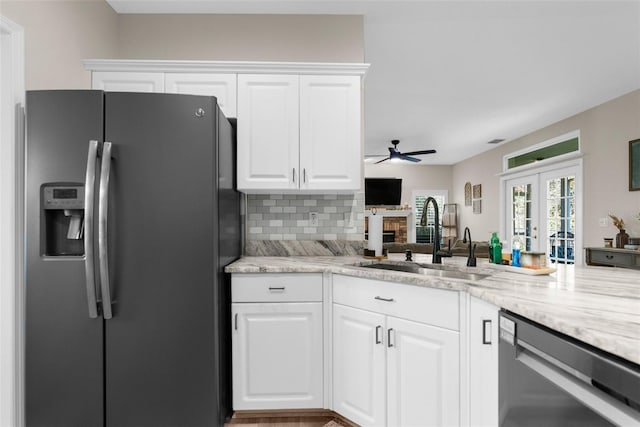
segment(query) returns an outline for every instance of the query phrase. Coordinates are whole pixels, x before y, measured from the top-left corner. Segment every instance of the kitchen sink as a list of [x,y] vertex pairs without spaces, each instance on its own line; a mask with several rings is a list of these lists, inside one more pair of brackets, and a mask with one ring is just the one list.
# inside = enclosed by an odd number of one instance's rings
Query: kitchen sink
[[477,281],[490,276],[486,274],[473,273],[456,270],[444,269],[444,267],[439,265],[437,266],[429,264],[393,264],[375,263],[377,264],[364,265],[361,267],[376,269],[405,272],[434,277],[438,277],[459,279],[471,281]]

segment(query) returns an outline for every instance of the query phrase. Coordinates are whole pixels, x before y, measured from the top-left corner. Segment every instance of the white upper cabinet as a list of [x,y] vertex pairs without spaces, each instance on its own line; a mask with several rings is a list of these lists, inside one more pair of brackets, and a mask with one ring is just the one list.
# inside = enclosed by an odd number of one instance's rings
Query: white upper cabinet
[[92,88],[109,91],[144,92],[158,92],[215,96],[225,117],[237,117],[237,189],[247,193],[294,193],[353,192],[361,190],[362,174],[362,123],[361,80],[368,68],[368,64],[355,64],[204,61],[84,60],[85,68],[92,71]]
[[362,155],[361,150],[361,121],[360,78],[356,76],[300,76],[300,163],[303,173],[301,188],[311,190],[357,190],[360,186]]
[[238,190],[289,190],[298,188],[300,178],[299,159],[299,77],[295,75],[248,75],[238,75],[237,181]]
[[165,91],[167,93],[189,94],[194,95],[215,96],[222,111],[226,117],[237,117],[237,111],[236,92],[237,88],[236,84],[237,74],[195,73],[165,73],[164,77]]
[[361,131],[360,80],[359,76],[293,75],[238,75],[238,189],[246,192],[271,190],[326,191],[355,191],[360,188],[361,174]]
[[106,91],[123,92],[155,92],[160,93],[164,92],[164,77],[163,73],[147,72],[95,71],[92,74],[92,88]]

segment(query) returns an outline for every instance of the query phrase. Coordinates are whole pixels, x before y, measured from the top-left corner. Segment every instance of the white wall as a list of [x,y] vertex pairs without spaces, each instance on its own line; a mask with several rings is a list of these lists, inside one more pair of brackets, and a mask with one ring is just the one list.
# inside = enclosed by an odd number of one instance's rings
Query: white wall
[[131,14],[118,17],[119,57],[123,59],[239,60],[258,61],[330,62],[364,62],[363,16],[350,15],[149,15]]
[[118,29],[117,13],[103,0],[63,1],[9,1],[1,0],[0,5],[0,13],[23,27],[25,32],[26,66],[26,90],[49,89],[88,89],[91,85],[91,73],[84,70],[81,60],[87,58],[117,58]]
[[[499,174],[502,170],[502,160],[504,155],[547,140],[574,130],[580,130],[582,150],[584,154],[584,216],[584,246],[603,246],[603,237],[614,237],[618,230],[612,225],[600,227],[597,220],[612,213],[624,219],[627,225],[627,232],[633,237],[640,237],[640,222],[635,218],[640,212],[640,191],[628,191],[628,141],[640,138],[640,89],[539,130],[521,138],[459,163],[453,166],[452,182],[453,192],[451,200],[461,206],[461,223],[469,226],[474,235],[488,239],[490,232],[499,229]],[[474,215],[469,207],[464,207],[464,183],[482,184],[482,214]]]
[[119,15],[103,0],[61,1],[14,1],[0,0],[0,13],[23,27],[26,35],[26,90],[49,89],[87,89],[91,87],[91,76],[81,63],[81,59],[136,59],[285,61],[318,62],[364,62],[363,16],[313,15],[151,15],[140,14]]

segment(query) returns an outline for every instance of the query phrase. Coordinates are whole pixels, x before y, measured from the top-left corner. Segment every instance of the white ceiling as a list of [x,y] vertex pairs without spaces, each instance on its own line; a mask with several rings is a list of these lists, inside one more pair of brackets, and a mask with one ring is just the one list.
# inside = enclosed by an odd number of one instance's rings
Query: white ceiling
[[365,62],[372,64],[365,81],[365,154],[386,154],[391,139],[400,139],[400,152],[435,148],[438,154],[422,156],[423,164],[453,164],[495,147],[486,143],[495,138],[507,139],[502,144],[624,94],[640,88],[640,0],[624,1],[451,1],[415,0],[411,1],[353,0],[220,1],[216,0],[181,1],[177,0],[107,0],[118,13],[213,13],[364,14]]

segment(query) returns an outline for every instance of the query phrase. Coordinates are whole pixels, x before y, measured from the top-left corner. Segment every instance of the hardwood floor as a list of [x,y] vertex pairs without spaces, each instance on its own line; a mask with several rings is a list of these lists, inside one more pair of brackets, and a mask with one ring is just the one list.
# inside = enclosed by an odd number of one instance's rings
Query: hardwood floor
[[243,426],[246,427],[359,427],[331,411],[325,410],[303,410],[301,411],[246,411],[236,412],[226,426],[233,427]]
[[287,417],[277,418],[253,418],[232,420],[226,425],[229,426],[262,427],[337,427],[341,425],[335,422],[332,417],[327,417],[323,418],[319,417]]

